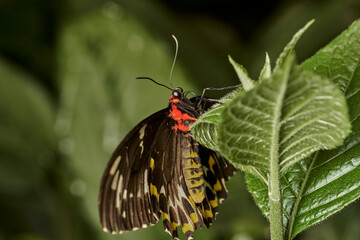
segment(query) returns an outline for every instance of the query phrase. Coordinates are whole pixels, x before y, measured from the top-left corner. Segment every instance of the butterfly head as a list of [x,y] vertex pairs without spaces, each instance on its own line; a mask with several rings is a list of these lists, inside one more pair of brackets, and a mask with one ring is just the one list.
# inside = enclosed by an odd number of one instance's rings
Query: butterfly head
[[184,91],[181,87],[177,87],[177,88],[172,89],[172,93],[170,98],[169,100],[170,106],[176,105],[179,108],[185,108],[191,111],[191,110],[194,111],[194,114],[197,115],[196,112],[196,105],[194,100],[196,100],[194,98],[190,99],[187,96],[188,93],[194,93],[190,91]]
[[178,87],[173,89],[171,97],[169,101],[171,103],[178,103],[184,99],[184,92],[182,88]]

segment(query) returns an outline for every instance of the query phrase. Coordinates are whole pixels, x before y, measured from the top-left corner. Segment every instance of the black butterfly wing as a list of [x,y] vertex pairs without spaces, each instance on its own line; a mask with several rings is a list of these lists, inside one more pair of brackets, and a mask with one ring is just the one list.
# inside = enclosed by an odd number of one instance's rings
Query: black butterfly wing
[[[140,123],[127,135],[114,152],[105,170],[101,183],[99,201],[100,219],[104,230],[112,233],[133,230],[155,224],[162,217],[165,230],[171,234],[173,238],[177,238],[177,227],[181,227],[187,238],[192,238],[194,230],[205,225],[209,227],[218,211],[218,200],[226,199],[227,193],[224,182],[235,173],[235,168],[217,153],[201,146],[188,134],[181,132],[176,133],[173,128],[175,121],[169,117],[170,109],[165,109],[152,115]],[[198,190],[201,196],[198,200],[194,194],[188,191]],[[188,176],[194,170],[198,178],[192,178]]]
[[177,227],[181,227],[183,231],[188,239],[193,236],[193,231],[203,225],[202,217],[195,204],[191,199],[185,180],[184,176],[182,160],[183,152],[185,149],[193,147],[192,143],[193,139],[187,134],[181,132],[177,133],[168,125],[172,123],[170,118],[169,123],[163,122],[163,126],[160,126],[161,132],[159,131],[150,160],[150,182],[151,202],[155,212],[159,212],[162,218],[165,230],[174,238],[178,238]]
[[98,203],[101,223],[104,230],[112,233],[132,230],[152,225],[157,222],[159,213],[153,210],[150,198],[150,192],[148,180],[149,178],[150,155],[152,151],[159,127],[168,121],[169,109],[167,108],[152,115],[141,122],[131,130],[115,150],[108,163],[103,175],[100,186],[99,201]]
[[225,181],[229,180],[237,171],[235,167],[231,164],[223,157],[218,153],[208,149],[200,146],[200,150],[201,162],[204,170],[205,188],[206,196],[203,202],[198,206],[203,216],[204,222],[208,228],[212,224],[213,220],[218,213],[218,202],[222,202],[223,200],[227,198],[227,190],[225,185]]
[[169,117],[168,122],[164,121],[160,127],[156,137],[156,141],[150,159],[150,173],[149,180],[150,184],[151,202],[155,212],[159,213],[158,217],[162,217],[164,228],[173,238],[178,238],[177,227],[180,227],[188,239],[193,237],[194,230],[201,227],[205,224],[208,228],[218,212],[218,199],[220,202],[227,197],[227,191],[224,183],[236,172],[235,168],[224,158],[217,153],[209,149],[203,147],[189,135],[181,132],[176,133],[169,127],[171,120]]

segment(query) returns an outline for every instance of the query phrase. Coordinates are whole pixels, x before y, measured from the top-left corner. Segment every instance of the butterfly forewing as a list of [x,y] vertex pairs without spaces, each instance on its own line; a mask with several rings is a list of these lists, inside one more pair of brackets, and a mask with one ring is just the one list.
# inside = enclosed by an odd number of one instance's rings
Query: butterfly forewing
[[100,219],[104,230],[109,232],[126,231],[155,224],[159,220],[155,217],[151,207],[148,183],[149,167],[149,154],[153,146],[153,142],[159,127],[166,120],[169,113],[167,108],[152,115],[134,127],[119,145],[113,154],[104,172],[101,182],[99,198],[99,203]]

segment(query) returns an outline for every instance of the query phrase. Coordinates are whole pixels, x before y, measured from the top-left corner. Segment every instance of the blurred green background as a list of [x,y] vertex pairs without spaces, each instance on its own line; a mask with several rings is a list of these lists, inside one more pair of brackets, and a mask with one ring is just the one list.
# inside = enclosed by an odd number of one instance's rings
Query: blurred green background
[[[97,196],[101,175],[112,152],[125,134],[138,122],[152,113],[167,106],[169,91],[148,81],[134,79],[138,76],[149,76],[164,84],[169,84],[169,75],[175,46],[170,34],[176,35],[180,43],[180,50],[173,78],[174,85],[200,93],[202,88],[234,85],[239,82],[227,59],[227,53],[247,68],[251,77],[256,79],[264,61],[266,50],[274,61],[291,36],[310,19],[315,18],[316,22],[298,43],[297,54],[299,63],[312,55],[360,16],[360,2],[353,0],[262,1],[210,0],[205,1],[125,0],[110,1],[94,0],[61,1],[49,0],[0,0],[0,239],[13,240],[81,239],[171,239],[163,230],[162,224],[153,227],[115,236],[102,232],[98,217]],[[244,184],[244,176],[240,173],[228,182],[229,198],[220,206],[220,214],[211,228],[196,231],[195,239],[263,240],[268,239],[268,224],[255,205]],[[296,239],[360,240],[360,206],[358,201],[324,222],[299,235]],[[219,97],[222,93],[212,93],[212,97]]]

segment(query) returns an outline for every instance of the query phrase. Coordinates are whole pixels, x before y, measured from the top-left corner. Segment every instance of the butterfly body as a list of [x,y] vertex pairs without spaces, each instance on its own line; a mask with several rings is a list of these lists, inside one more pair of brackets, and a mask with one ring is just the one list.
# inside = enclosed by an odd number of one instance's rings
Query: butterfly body
[[205,225],[209,227],[218,211],[218,202],[226,198],[227,194],[224,182],[235,173],[235,168],[217,153],[202,146],[192,136],[190,130],[191,126],[207,108],[199,107],[204,99],[199,97],[188,99],[181,88],[175,88],[169,101],[169,106],[147,118],[134,127],[119,145],[113,154],[105,170],[100,186],[99,203],[100,219],[104,230],[114,233],[138,229],[153,225],[158,222],[161,216],[165,231],[169,232],[173,238],[178,238],[177,227],[181,227],[188,240],[192,238],[194,230]]

